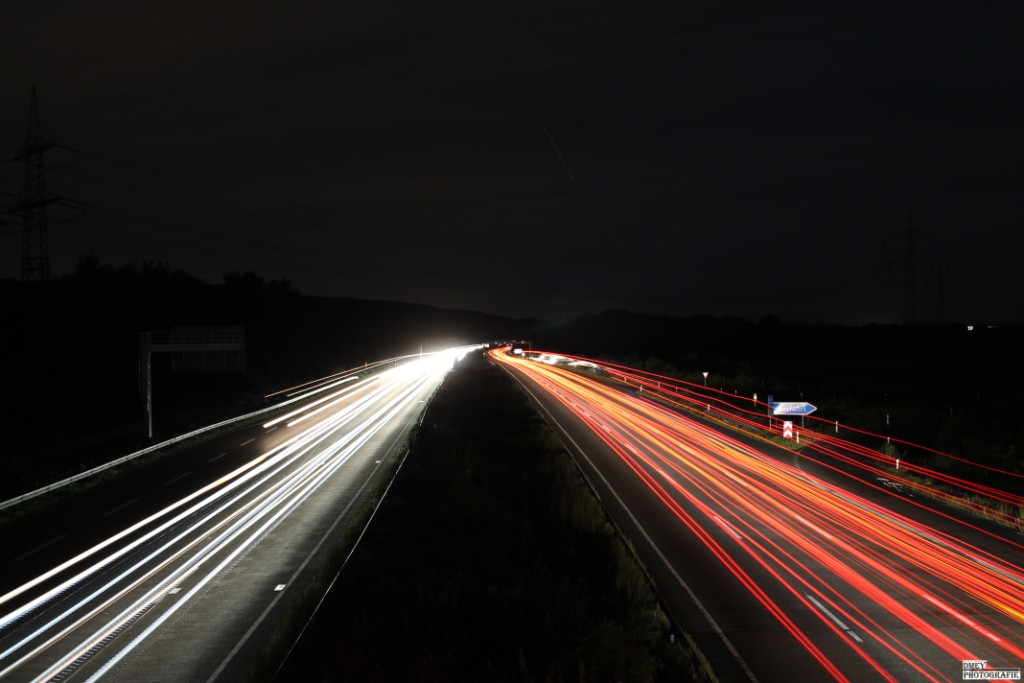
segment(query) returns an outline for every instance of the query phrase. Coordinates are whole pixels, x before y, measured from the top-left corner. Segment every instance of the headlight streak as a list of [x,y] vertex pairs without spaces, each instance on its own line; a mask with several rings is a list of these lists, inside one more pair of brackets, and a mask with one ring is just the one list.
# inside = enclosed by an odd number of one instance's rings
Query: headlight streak
[[[330,400],[339,396],[344,396],[353,392],[370,382],[380,380],[380,375],[363,381],[355,385],[350,386],[310,403],[304,405],[300,408],[266,422],[261,426],[268,428],[303,412],[314,406]],[[324,388],[332,388],[338,384],[346,383],[357,378],[357,376],[352,378],[348,378]],[[304,398],[308,395],[304,396],[299,398]]]
[[[0,598],[0,602],[7,601],[207,493],[215,492],[130,544],[0,619],[0,628],[7,626],[88,578],[153,537],[258,477],[256,481],[153,552],[19,642],[0,654],[0,662],[71,616],[92,604],[105,593],[194,533],[197,537],[145,572],[83,616],[0,672],[1,679],[166,567],[192,550],[215,531],[222,530],[218,538],[208,544],[169,577],[97,632],[100,639],[90,638],[70,656],[60,658],[65,666],[118,630],[119,625],[145,611],[188,575],[195,572],[215,553],[276,509],[273,520],[283,519],[391,419],[406,406],[424,385],[446,369],[435,362],[416,362],[386,384],[386,388],[397,386],[415,371],[412,384],[302,467],[234,511],[230,509],[304,455],[317,448],[360,411],[374,408],[373,401],[359,400],[359,410],[346,409],[327,418],[210,485],[183,499]],[[251,546],[260,535],[248,539],[231,557]],[[206,529],[206,524],[228,511],[228,516]],[[205,581],[211,580],[220,570],[221,564]],[[194,592],[174,604],[183,604]],[[61,665],[56,663],[50,670],[60,671]],[[373,393],[378,399],[383,389]]]
[[[91,601],[170,548],[185,537],[200,530],[203,525],[228,509],[254,490],[275,476],[299,457],[306,454],[321,442],[313,441],[306,443],[310,447],[292,452],[296,457],[290,459],[227,503],[192,525],[179,535],[115,578],[70,609],[0,655],[0,659],[5,658],[18,649]],[[293,478],[293,476],[262,493],[217,525],[200,533],[195,541],[165,563],[165,565],[202,541],[206,539],[208,534],[222,527],[236,517],[287,485]],[[138,586],[147,576],[138,578],[130,585],[114,598],[68,627],[6,670],[0,672],[1,677],[35,655],[110,604],[117,598]],[[124,550],[79,575],[59,588],[64,589],[101,567],[109,565],[114,560],[128,551]],[[192,513],[209,504],[213,499],[209,499],[154,531],[149,537],[167,528]],[[331,454],[327,451],[309,464],[315,466]],[[296,474],[300,475],[308,470],[308,465]],[[180,582],[180,577],[170,583]],[[365,424],[353,431],[358,432]],[[342,425],[333,424],[332,429]]]
[[219,551],[243,535],[263,518],[274,511],[272,516],[193,587],[141,633],[121,649],[87,680],[97,680],[154,631],[245,551],[289,514],[338,469],[353,453],[386,424],[388,419],[401,410],[430,377],[425,377],[366,420],[363,425],[375,424],[375,428],[366,432],[342,451],[333,447],[330,453],[321,454],[316,461],[305,466],[303,470],[290,476],[288,481],[270,498],[239,520],[171,576],[164,579],[159,586],[140,598],[88,638],[71,653],[33,680],[33,683],[41,683],[83,656],[131,621],[140,613],[149,609],[175,585],[180,583],[196,571]]
[[[287,423],[286,427],[292,427],[324,411],[342,401],[346,397],[343,397],[309,412]],[[344,410],[350,412],[356,410],[363,405],[372,402],[375,398],[388,390],[392,385],[388,384],[375,391],[360,400],[352,406]],[[401,376],[397,374],[391,378],[392,383],[400,381]]]
[[[741,582],[838,681],[846,678],[753,580],[726,547],[733,543],[850,647],[884,679],[895,680],[877,656],[890,656],[928,680],[948,680],[948,667],[936,665],[933,647],[947,654],[959,671],[959,659],[1024,658],[1018,635],[1004,623],[976,609],[979,603],[1024,624],[1024,575],[1018,567],[966,543],[820,481],[797,469],[760,455],[744,444],[657,404],[622,393],[603,384],[552,365],[524,361],[493,351],[490,356],[529,375],[594,431]],[[809,600],[815,594],[828,599],[843,621],[865,637],[863,647]],[[720,528],[729,540],[723,545],[705,529]],[[709,521],[701,523],[678,500],[683,500]],[[896,636],[898,626],[910,626],[911,635]]]
[[328,383],[320,386],[310,388],[304,391],[287,394],[288,398],[293,396],[300,400],[345,383],[359,379],[359,375],[353,375],[333,382]]
[[346,423],[351,411],[346,410],[334,415],[212,483],[76,556],[5,595],[0,598],[1,604],[49,579],[164,516],[209,492],[227,484],[223,489],[138,539],[131,544],[48,592],[43,596],[0,619],[0,629],[71,586],[106,566],[142,543],[250,480],[290,456],[294,456],[258,483],[257,487],[306,452],[301,449]]
[[[339,468],[347,458],[367,441],[410,401],[412,397],[431,377],[426,376],[400,396],[392,401],[371,419],[376,419],[386,412],[391,411],[377,423],[376,427],[364,435],[345,450],[345,458],[336,462],[329,469],[325,468],[321,475],[314,481],[307,484],[306,489],[290,507],[281,510],[270,519],[259,529],[252,534],[186,594],[126,646],[122,648],[95,673],[86,682],[96,681],[140,643],[157,629],[184,604],[224,570],[238,555],[247,550],[279,521],[285,517]],[[167,590],[174,584],[169,582],[163,590]],[[237,534],[241,534],[245,530],[240,528]]]
[[[305,405],[298,409],[273,419],[263,424],[262,428],[268,428],[305,412],[311,408],[338,397],[339,401],[363,387],[372,382],[379,381],[383,376],[377,376],[363,381],[356,385],[351,386]],[[333,405],[336,401],[328,405]]]

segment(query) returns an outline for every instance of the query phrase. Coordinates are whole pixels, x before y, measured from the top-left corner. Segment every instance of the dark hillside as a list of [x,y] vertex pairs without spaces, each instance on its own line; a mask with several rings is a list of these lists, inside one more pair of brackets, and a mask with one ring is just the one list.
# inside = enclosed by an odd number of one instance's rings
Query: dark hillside
[[141,443],[142,409],[138,387],[139,332],[165,331],[176,325],[245,325],[247,371],[236,373],[172,373],[169,354],[154,354],[154,411],[157,436],[210,422],[261,404],[266,392],[374,360],[417,351],[424,340],[455,337],[470,342],[515,334],[528,324],[485,314],[392,302],[303,296],[286,281],[267,281],[252,273],[232,273],[215,286],[162,264],[115,267],[101,265],[93,258],[82,258],[74,272],[47,283],[0,282],[5,324],[0,349],[0,374],[4,381],[0,424],[6,436],[0,496],[25,488],[19,464],[38,457],[54,461],[43,477],[62,476],[61,469],[128,451]]

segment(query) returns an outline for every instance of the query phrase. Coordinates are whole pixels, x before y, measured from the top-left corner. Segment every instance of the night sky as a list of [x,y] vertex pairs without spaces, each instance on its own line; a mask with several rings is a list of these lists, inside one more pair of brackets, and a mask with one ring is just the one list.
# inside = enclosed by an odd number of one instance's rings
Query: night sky
[[[49,230],[53,275],[68,271],[81,253],[94,252],[104,264],[163,260],[214,283],[235,269],[291,279],[305,294],[385,299],[542,317],[616,308],[671,314],[739,315],[754,320],[770,312],[792,322],[899,322],[902,302],[901,257],[909,209],[917,231],[919,321],[936,322],[939,270],[944,267],[948,321],[1024,323],[1024,114],[1022,110],[1024,2],[1015,1],[755,2],[254,2],[135,0],[5,1],[0,26],[0,158],[9,159],[25,136],[30,85],[37,83],[44,136],[67,147],[47,153],[49,189],[92,206],[85,215]],[[8,224],[0,237],[0,277],[19,277],[20,230]],[[9,207],[20,187],[21,165],[0,163],[0,206]],[[57,218],[75,218],[75,210],[54,208]]]

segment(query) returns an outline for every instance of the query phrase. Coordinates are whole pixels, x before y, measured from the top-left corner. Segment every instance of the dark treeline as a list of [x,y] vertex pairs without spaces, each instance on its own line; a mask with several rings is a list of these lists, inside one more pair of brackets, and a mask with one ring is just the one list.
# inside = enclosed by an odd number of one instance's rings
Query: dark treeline
[[[226,274],[222,284],[212,285],[166,265],[148,263],[115,267],[101,264],[93,257],[82,257],[73,272],[45,284],[0,280],[4,317],[0,365],[4,386],[1,411],[6,455],[0,462],[0,495],[14,493],[40,479],[62,476],[98,459],[108,459],[142,444],[142,404],[139,397],[139,332],[168,330],[177,325],[244,325],[246,336],[246,371],[233,373],[172,373],[170,354],[153,354],[155,427],[158,437],[263,405],[264,393],[370,361],[418,351],[421,343],[456,338],[471,341],[513,334],[517,322],[486,314],[391,302],[303,296],[287,281],[266,280],[250,272]],[[41,459],[53,462],[41,469]]]
[[534,332],[534,347],[613,360],[702,384],[702,371],[710,372],[708,385],[749,398],[756,391],[762,400],[770,393],[779,401],[807,400],[820,407],[817,415],[878,433],[919,443],[1004,469],[1024,471],[1024,325],[997,326],[956,324],[911,326],[871,325],[856,327],[786,324],[773,315],[754,323],[735,318],[647,316],[620,310],[542,323]]
[[533,338],[534,347],[612,359],[700,382],[700,371],[710,371],[709,383],[743,395],[773,393],[778,400],[808,400],[819,406],[819,415],[1011,468],[1019,466],[1024,439],[1024,327],[912,326],[869,325],[862,327],[792,325],[770,315],[757,323],[733,318],[652,316],[617,310],[540,322],[391,302],[303,296],[287,280],[266,280],[253,273],[231,273],[215,286],[161,263],[113,267],[84,256],[72,272],[48,283],[0,282],[6,332],[0,336],[0,372],[4,382],[2,417],[7,455],[0,461],[0,494],[25,487],[18,463],[29,463],[36,472],[41,458],[55,463],[36,477],[46,479],[141,445],[142,407],[138,390],[138,336],[141,331],[164,331],[179,325],[244,325],[247,332],[246,371],[241,373],[172,373],[168,354],[154,354],[154,414],[158,437],[263,405],[263,393],[377,359],[416,351],[424,340],[457,338],[471,342],[518,336]]

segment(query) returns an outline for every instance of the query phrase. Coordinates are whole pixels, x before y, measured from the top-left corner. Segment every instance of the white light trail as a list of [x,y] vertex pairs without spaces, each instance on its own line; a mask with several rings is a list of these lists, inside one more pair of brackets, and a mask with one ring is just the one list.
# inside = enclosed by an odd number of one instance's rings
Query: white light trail
[[[166,612],[94,674],[91,681],[105,673],[180,606],[196,595],[199,588],[217,576],[231,559],[255,545],[269,526],[276,525],[297,507],[410,402],[428,383],[451,368],[451,360],[466,353],[460,349],[389,371],[312,403],[316,405],[350,394],[370,382],[381,382],[380,387],[232,472],[0,597],[1,605],[147,527],[158,524],[133,541],[0,618],[0,630],[41,608],[185,520],[187,527],[85,596],[71,598],[74,603],[1,652],[0,663],[21,650],[22,656],[0,671],[1,679],[51,647],[173,565],[182,562],[152,588],[62,656],[35,680],[45,681],[82,657],[95,655],[94,646],[111,642],[111,637],[148,610],[218,553],[256,527],[261,527],[252,534]],[[319,448],[324,448],[298,469],[276,480],[285,470]],[[344,434],[329,443],[341,428],[365,413],[371,413]],[[337,404],[340,398],[299,419],[296,423]],[[407,383],[395,396],[388,398],[386,393]],[[197,522],[186,521],[198,512],[202,516]],[[306,412],[310,406],[305,406],[294,414]]]

